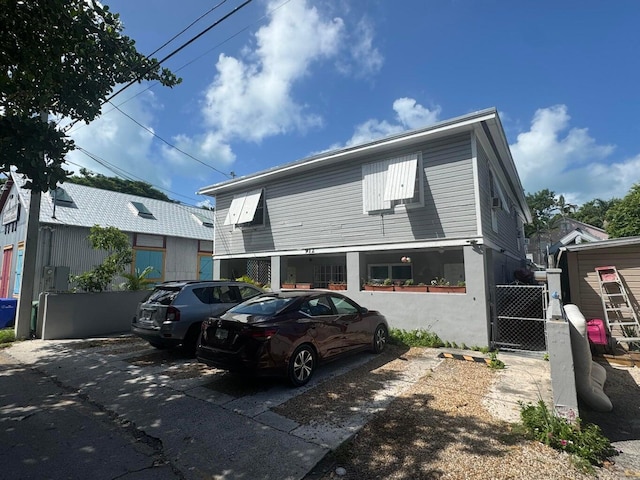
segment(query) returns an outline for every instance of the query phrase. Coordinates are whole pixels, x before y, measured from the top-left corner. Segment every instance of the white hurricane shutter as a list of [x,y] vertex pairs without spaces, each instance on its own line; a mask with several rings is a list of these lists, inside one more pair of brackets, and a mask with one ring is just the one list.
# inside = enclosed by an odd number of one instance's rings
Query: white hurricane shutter
[[262,189],[253,191],[247,193],[244,202],[241,212],[236,224],[240,224],[249,223],[253,221],[255,216],[256,210],[261,198],[262,194]]
[[363,209],[364,213],[383,210],[390,209],[391,205],[389,201],[385,201],[384,196],[389,160],[384,161],[371,163],[362,166],[363,186]]
[[234,196],[230,207],[224,222],[224,225],[236,225],[240,217],[243,207],[245,201],[246,193],[244,194]]
[[413,198],[415,193],[416,174],[417,166],[417,155],[410,155],[395,159],[388,165],[387,178],[383,199],[386,201],[403,200]]

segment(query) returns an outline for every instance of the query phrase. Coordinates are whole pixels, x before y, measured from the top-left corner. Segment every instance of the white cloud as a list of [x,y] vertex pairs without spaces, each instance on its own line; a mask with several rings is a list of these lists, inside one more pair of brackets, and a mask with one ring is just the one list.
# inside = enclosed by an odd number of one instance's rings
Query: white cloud
[[347,33],[343,43],[348,45],[349,54],[347,58],[339,58],[336,63],[338,70],[344,74],[359,77],[368,77],[379,72],[384,62],[384,58],[378,49],[374,45],[374,27],[368,19],[362,18],[357,24],[352,33]]
[[434,123],[438,121],[441,110],[439,106],[430,109],[426,108],[419,104],[414,99],[403,97],[394,101],[393,108],[396,114],[396,123],[390,123],[385,120],[381,121],[373,119],[368,120],[356,127],[354,134],[346,143],[346,147],[356,145],[405,131],[409,129],[417,129]]
[[569,202],[581,204],[595,198],[607,199],[624,196],[637,178],[637,173],[640,168],[640,155],[627,159],[611,159],[615,149],[615,145],[600,145],[590,136],[587,128],[570,128],[570,117],[566,105],[558,105],[536,110],[528,131],[519,134],[515,143],[510,146],[513,157],[526,192],[531,193],[547,188],[559,195],[563,194]]
[[[255,36],[257,45],[255,50],[246,55],[246,60],[220,55],[216,68],[217,72],[216,78],[207,90],[203,112],[208,127],[216,131],[227,141],[239,138],[258,142],[266,137],[322,125],[320,116],[306,112],[305,106],[293,99],[292,86],[306,76],[313,62],[335,56],[339,51],[344,28],[343,20],[337,18],[324,20],[317,9],[309,6],[305,0],[290,3],[274,12],[269,24],[259,29]],[[272,2],[267,8],[276,7]]]
[[[134,177],[156,185],[168,187],[169,183],[166,175],[161,174],[158,168],[154,168],[154,157],[152,153],[153,135],[144,130],[118,111],[110,104],[104,104],[100,117],[89,124],[78,123],[69,130],[68,135],[75,141],[76,146],[84,149],[115,167],[123,170]],[[154,116],[160,108],[152,92],[147,91],[120,107],[124,111],[153,132]],[[76,149],[65,156],[72,163],[69,167],[78,174],[79,165],[95,172],[108,176],[115,176],[114,171],[89,157]]]

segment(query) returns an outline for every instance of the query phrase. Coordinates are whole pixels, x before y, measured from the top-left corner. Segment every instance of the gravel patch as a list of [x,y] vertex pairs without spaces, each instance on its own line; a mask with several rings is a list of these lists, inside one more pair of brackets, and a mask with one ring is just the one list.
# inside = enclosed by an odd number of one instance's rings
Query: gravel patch
[[[482,364],[455,360],[444,360],[438,367],[429,372],[419,381],[392,402],[386,410],[378,413],[355,436],[333,452],[308,475],[304,480],[328,480],[333,479],[366,480],[503,479],[570,479],[587,480],[595,477],[581,472],[574,466],[570,457],[538,443],[527,440],[508,423],[497,419],[483,404],[483,398],[490,388],[497,372]],[[611,468],[599,468],[596,477],[607,480],[620,479],[620,473]],[[342,391],[342,385],[333,385],[337,391]],[[341,408],[348,408],[349,402],[345,401]],[[330,409],[337,410],[330,401]]]

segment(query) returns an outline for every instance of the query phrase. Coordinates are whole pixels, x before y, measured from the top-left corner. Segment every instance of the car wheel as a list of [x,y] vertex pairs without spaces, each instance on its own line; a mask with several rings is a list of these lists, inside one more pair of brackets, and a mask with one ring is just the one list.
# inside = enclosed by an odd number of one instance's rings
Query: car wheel
[[386,327],[382,323],[376,327],[373,338],[372,349],[374,353],[381,353],[385,349],[388,338],[388,332]]
[[288,368],[288,373],[289,381],[296,387],[304,385],[308,382],[315,370],[316,366],[316,357],[315,352],[311,346],[307,344],[303,344],[296,349],[290,358]]

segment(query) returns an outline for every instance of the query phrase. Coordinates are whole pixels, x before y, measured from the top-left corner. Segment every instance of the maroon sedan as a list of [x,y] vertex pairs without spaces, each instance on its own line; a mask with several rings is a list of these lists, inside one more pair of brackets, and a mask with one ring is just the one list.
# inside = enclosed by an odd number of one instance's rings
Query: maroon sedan
[[344,354],[367,349],[377,353],[384,349],[388,336],[388,325],[384,316],[375,311],[370,311],[343,295],[333,292],[314,290],[286,291],[258,296],[235,306],[218,318],[210,318],[203,322],[197,349],[197,357],[199,361],[211,366],[231,371],[242,371],[265,375],[285,375],[294,386],[302,386],[309,381],[319,362],[336,358]]

